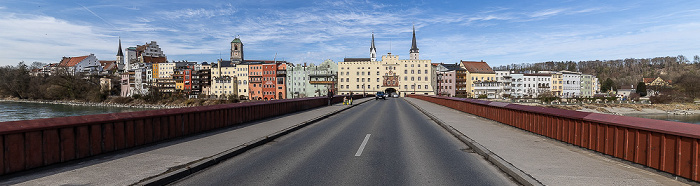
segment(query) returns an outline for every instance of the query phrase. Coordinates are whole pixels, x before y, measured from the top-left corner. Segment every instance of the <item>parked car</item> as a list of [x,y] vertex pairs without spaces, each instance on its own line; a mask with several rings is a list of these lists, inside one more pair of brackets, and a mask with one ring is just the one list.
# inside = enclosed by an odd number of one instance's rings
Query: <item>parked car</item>
[[391,95],[393,96],[391,97],[398,98],[399,96],[399,95],[395,93]]
[[375,96],[375,100],[382,99],[386,100],[386,94],[383,92],[377,92]]

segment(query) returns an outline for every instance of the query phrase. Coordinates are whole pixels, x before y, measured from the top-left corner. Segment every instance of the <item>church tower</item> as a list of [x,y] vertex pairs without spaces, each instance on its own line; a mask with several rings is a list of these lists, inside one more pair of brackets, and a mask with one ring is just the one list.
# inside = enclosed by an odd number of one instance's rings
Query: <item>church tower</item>
[[243,54],[243,45],[241,41],[239,36],[236,36],[234,40],[231,43],[231,49],[230,60],[235,63],[238,63],[243,62],[244,59]]
[[416,39],[415,30],[415,26],[413,26],[413,31],[412,46],[410,50],[410,60],[418,60],[419,58],[419,49],[417,48]]
[[376,50],[374,40],[374,35],[372,32],[372,38],[370,50],[370,55],[371,61],[376,61]]
[[116,61],[118,69],[122,70],[123,68],[124,70],[124,56],[122,50],[121,44],[121,40],[119,37],[119,42],[118,51],[116,55]]

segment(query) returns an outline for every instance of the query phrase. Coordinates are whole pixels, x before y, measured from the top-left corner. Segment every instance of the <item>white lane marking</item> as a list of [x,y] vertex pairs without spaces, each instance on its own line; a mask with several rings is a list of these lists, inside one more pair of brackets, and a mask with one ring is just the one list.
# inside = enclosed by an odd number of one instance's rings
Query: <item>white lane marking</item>
[[358,150],[355,155],[356,156],[361,156],[362,153],[371,135],[372,134],[367,134]]

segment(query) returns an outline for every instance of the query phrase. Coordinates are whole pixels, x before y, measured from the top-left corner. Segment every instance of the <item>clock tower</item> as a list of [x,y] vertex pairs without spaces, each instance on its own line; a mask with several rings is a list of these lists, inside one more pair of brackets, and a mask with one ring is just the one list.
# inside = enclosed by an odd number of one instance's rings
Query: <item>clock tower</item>
[[244,59],[243,54],[243,45],[238,35],[231,43],[231,50],[230,59],[232,62],[237,63],[243,62]]

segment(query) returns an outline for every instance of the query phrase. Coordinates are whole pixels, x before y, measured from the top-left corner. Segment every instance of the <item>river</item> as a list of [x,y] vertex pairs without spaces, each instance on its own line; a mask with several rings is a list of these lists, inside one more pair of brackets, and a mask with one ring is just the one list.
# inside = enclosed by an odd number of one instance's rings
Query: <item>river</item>
[[72,116],[89,115],[110,113],[127,112],[149,110],[153,109],[139,108],[111,107],[101,106],[79,106],[59,104],[33,103],[20,102],[4,101],[0,101],[0,122],[10,121],[27,120],[60,117]]
[[671,121],[682,122],[696,124],[700,124],[700,114],[686,115],[679,115],[659,114],[635,114],[633,115],[627,115],[629,116],[636,117],[653,119]]

